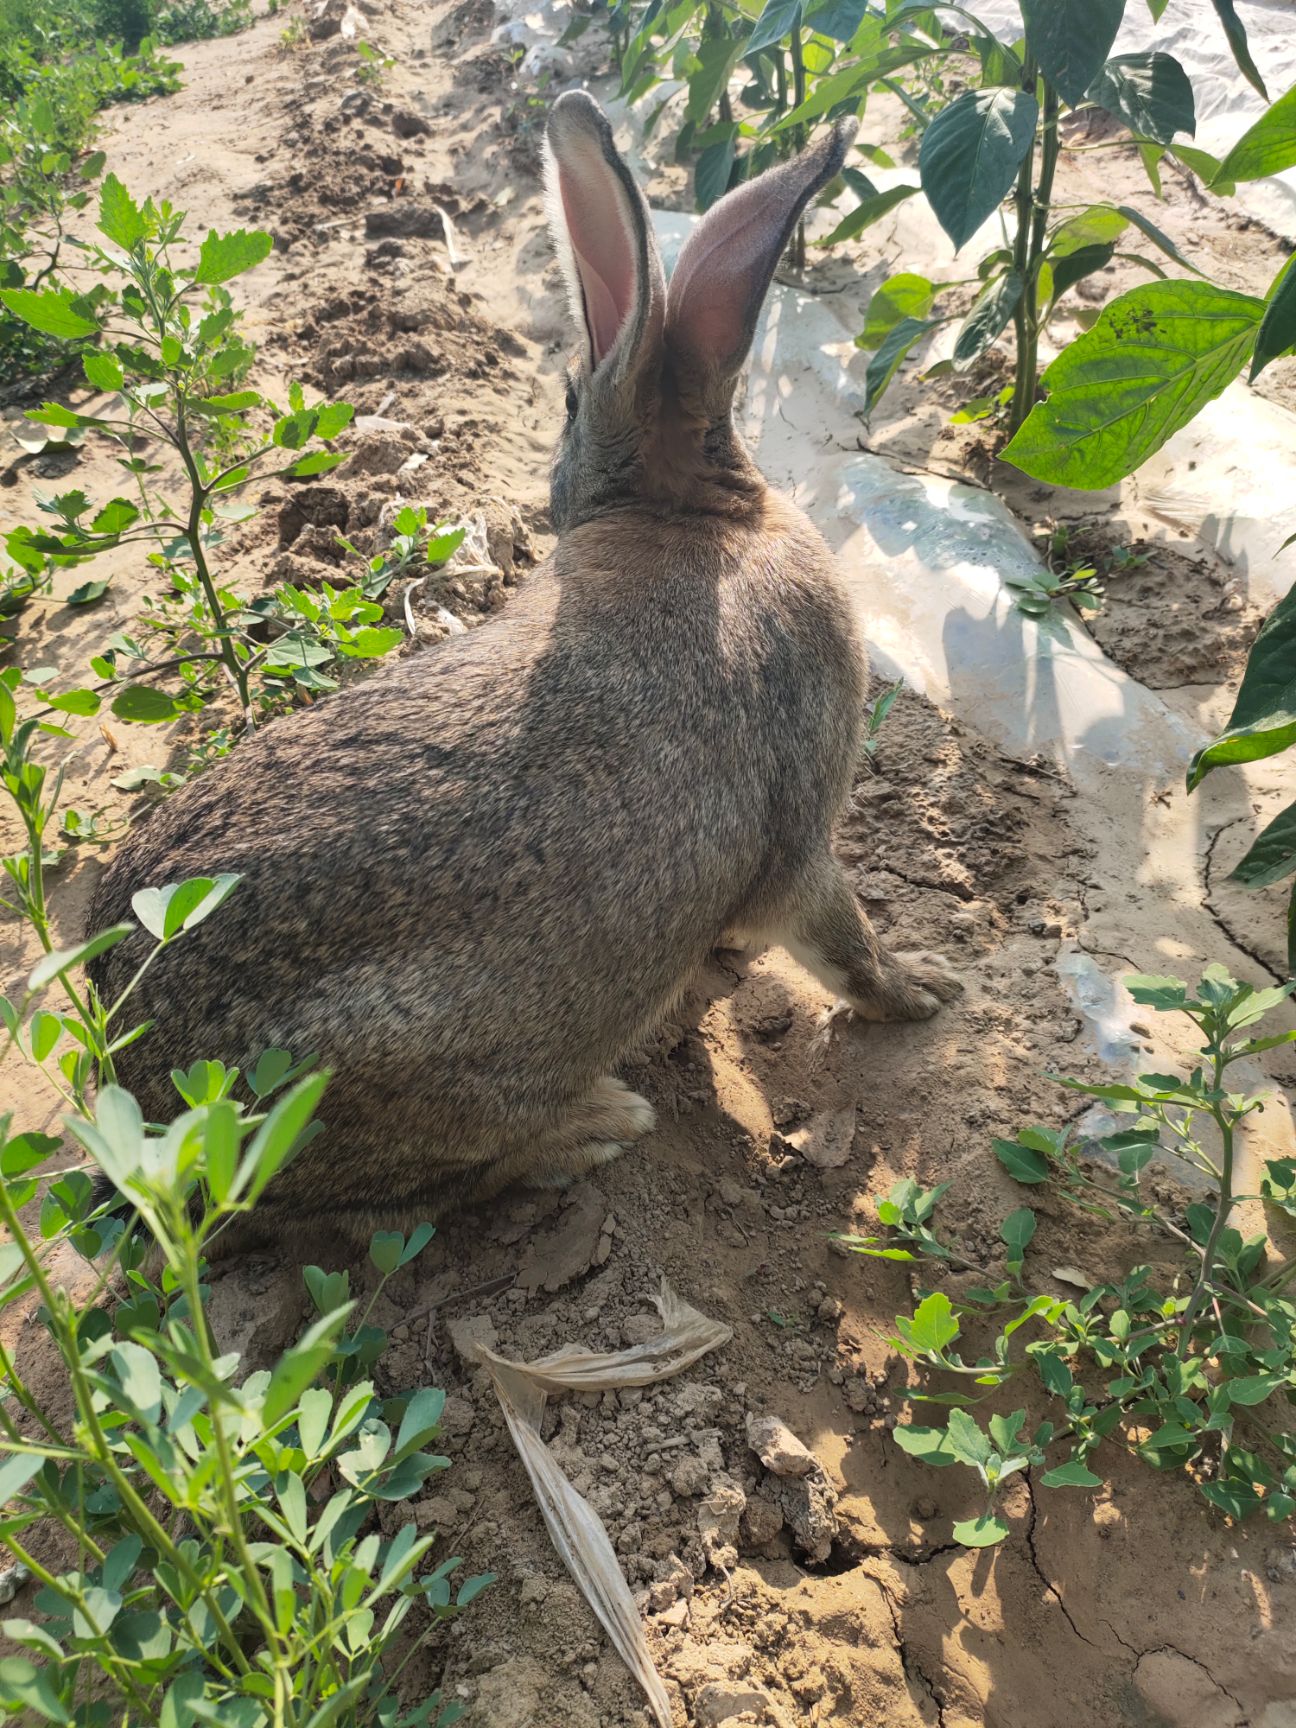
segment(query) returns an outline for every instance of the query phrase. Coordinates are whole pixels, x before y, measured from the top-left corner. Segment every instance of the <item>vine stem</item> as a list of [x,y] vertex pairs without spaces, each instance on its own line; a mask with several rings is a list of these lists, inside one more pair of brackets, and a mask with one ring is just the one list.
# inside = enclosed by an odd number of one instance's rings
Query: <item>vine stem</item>
[[[1019,171],[1014,200],[1016,222],[1013,250],[1013,268],[1023,285],[1013,316],[1016,339],[1016,358],[1014,386],[1009,419],[1010,433],[1016,433],[1030,409],[1026,405],[1033,396],[1035,353],[1032,345],[1028,312],[1028,292],[1035,142],[1033,135]],[[1034,95],[1038,84],[1038,66],[1033,56],[1027,52],[1023,66],[1022,87],[1027,94]]]

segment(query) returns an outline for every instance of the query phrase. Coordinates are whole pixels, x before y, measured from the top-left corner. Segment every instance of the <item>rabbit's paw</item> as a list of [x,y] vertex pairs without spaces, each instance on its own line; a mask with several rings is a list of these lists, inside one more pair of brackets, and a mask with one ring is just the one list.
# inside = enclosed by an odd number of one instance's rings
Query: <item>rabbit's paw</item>
[[594,1170],[619,1158],[629,1149],[629,1142],[611,1142],[587,1143],[563,1155],[563,1164],[551,1163],[547,1169],[530,1174],[526,1180],[529,1187],[541,1189],[565,1189]]
[[919,1020],[931,1017],[940,1007],[962,991],[964,985],[953,967],[942,955],[927,951],[909,951],[892,954],[877,991],[868,1001],[852,1003],[861,1017],[877,1021]]

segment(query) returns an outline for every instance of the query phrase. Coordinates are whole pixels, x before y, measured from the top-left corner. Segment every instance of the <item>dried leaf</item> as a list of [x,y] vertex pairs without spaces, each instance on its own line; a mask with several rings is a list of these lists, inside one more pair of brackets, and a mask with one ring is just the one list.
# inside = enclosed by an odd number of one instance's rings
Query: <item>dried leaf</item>
[[512,1438],[525,1467],[553,1544],[628,1668],[643,1689],[659,1728],[672,1728],[669,1701],[646,1644],[639,1614],[602,1521],[559,1469],[540,1433],[548,1391],[595,1391],[648,1385],[675,1375],[733,1336],[729,1328],[707,1318],[678,1297],[663,1280],[660,1296],[655,1299],[664,1323],[659,1337],[615,1353],[593,1353],[572,1345],[530,1364],[508,1360],[487,1347],[464,1323],[450,1325],[451,1336],[461,1355],[488,1367]]

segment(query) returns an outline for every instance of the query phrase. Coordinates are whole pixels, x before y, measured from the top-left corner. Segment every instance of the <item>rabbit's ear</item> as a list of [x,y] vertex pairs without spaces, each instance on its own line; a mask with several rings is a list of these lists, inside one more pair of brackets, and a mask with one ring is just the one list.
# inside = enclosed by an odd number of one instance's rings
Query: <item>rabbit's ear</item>
[[797,222],[810,200],[840,171],[858,125],[853,118],[843,118],[821,140],[794,159],[729,192],[706,213],[685,242],[669,283],[666,328],[668,346],[680,363],[681,380],[687,383],[695,374],[710,408],[725,409],[753,338],[759,313],[775,270]]
[[553,239],[566,276],[573,317],[585,337],[587,362],[593,371],[613,356],[612,370],[621,375],[660,333],[665,305],[664,277],[644,198],[615,146],[609,122],[592,98],[582,90],[563,94],[550,111],[546,131],[546,196]]

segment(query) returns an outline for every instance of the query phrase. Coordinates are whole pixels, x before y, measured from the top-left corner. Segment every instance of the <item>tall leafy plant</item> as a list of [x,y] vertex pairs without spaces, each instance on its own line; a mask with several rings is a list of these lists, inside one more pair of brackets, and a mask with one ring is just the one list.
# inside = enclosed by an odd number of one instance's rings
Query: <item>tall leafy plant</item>
[[[827,196],[855,199],[824,244],[851,239],[905,199],[921,192],[959,250],[1000,210],[1004,237],[975,266],[976,301],[959,328],[950,368],[963,372],[1011,328],[1016,336],[1015,376],[1007,400],[1012,460],[1034,474],[1080,486],[1108,482],[1067,478],[1060,443],[1086,445],[1071,463],[1099,467],[1086,446],[1100,419],[1088,414],[1083,438],[1070,435],[1069,403],[1021,434],[1036,401],[1041,337],[1064,295],[1117,257],[1134,260],[1160,279],[1170,264],[1200,279],[1191,283],[1159,281],[1117,302],[1072,363],[1046,380],[1054,392],[1110,371],[1112,347],[1156,318],[1155,403],[1146,417],[1136,400],[1125,417],[1131,466],[1165,423],[1171,431],[1253,355],[1260,364],[1291,345],[1291,314],[1274,284],[1267,331],[1253,346],[1267,303],[1212,287],[1147,214],[1130,205],[1109,203],[1062,211],[1055,206],[1056,174],[1067,145],[1060,129],[1067,112],[1102,111],[1124,135],[1089,148],[1136,149],[1156,193],[1168,157],[1218,195],[1296,161],[1292,93],[1278,101],[1220,162],[1191,143],[1196,123],[1193,89],[1180,63],[1166,51],[1111,55],[1129,0],[1020,0],[1021,36],[1002,41],[973,8],[898,0],[778,0],[721,7],[712,0],[652,0],[638,7],[622,2],[611,14],[623,85],[629,100],[644,101],[671,79],[686,86],[675,155],[696,162],[696,201],[703,210],[732,185],[763,170],[822,123],[863,110],[875,90],[898,96],[920,141],[918,183],[879,188],[855,165]],[[953,287],[907,272],[884,281],[871,302],[858,345],[873,353],[866,381],[866,412],[876,404],[908,354],[937,326],[953,319],[938,302]],[[1214,6],[1240,69],[1267,96],[1231,0]],[[1171,359],[1176,331],[1189,320],[1202,357],[1181,376]],[[649,115],[649,132],[664,121],[669,95]],[[1107,463],[1122,440],[1120,432],[1103,441]],[[871,161],[893,168],[885,152],[871,148]],[[1169,0],[1151,0],[1154,18],[1161,18]]]
[[[1188,774],[1188,791],[1194,790],[1212,769],[1263,759],[1281,753],[1296,744],[1296,593],[1294,589],[1274,608],[1253,645],[1227,729],[1195,755]],[[1296,804],[1295,800],[1270,821],[1232,872],[1232,878],[1248,889],[1259,889],[1296,877]],[[1296,882],[1289,896],[1287,916],[1287,965],[1296,977]]]

